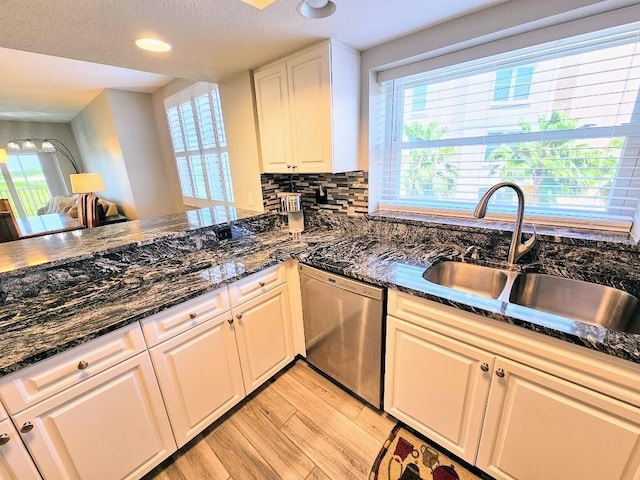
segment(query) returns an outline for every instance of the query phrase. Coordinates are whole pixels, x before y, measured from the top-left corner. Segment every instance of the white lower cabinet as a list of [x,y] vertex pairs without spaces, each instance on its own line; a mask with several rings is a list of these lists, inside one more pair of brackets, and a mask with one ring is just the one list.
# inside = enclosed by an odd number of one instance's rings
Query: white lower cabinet
[[39,480],[41,477],[34,465],[32,460],[22,442],[19,435],[12,424],[11,420],[6,419],[0,422],[0,479],[5,480]]
[[545,480],[555,478],[588,480],[619,479],[631,480],[640,478],[640,409],[566,381],[506,359],[498,359],[495,372],[503,376],[494,376],[491,388],[478,456],[477,466],[498,479]]
[[176,446],[148,353],[145,351],[112,367],[19,413],[12,416],[21,433],[24,442],[45,479],[138,479],[176,450]]
[[[150,353],[178,447],[182,446],[294,359],[291,318],[285,265],[281,264],[249,276],[224,288],[189,301],[189,309],[177,306],[143,320],[142,327],[150,347]],[[167,339],[156,334],[162,324],[181,324],[180,333]],[[186,312],[197,312],[191,319],[201,322],[186,330],[189,318]],[[232,310],[219,314],[219,305],[231,305]]]
[[[0,405],[0,480],[63,479],[119,480],[138,479],[183,445],[294,359],[295,353],[288,275],[297,275],[297,269],[280,264],[151,316],[139,323],[134,323],[0,379],[0,397],[11,419]],[[302,325],[295,325],[296,333],[301,331]]]
[[387,327],[387,338],[385,400],[385,410],[395,417],[416,429],[467,461],[474,462],[481,431],[485,404],[491,380],[494,357],[484,351],[404,321],[388,316]]
[[231,313],[227,312],[150,349],[151,355],[178,447],[183,445],[245,397],[245,393],[233,326],[230,321]]
[[[498,479],[513,480],[540,480],[568,478],[586,480],[616,479],[623,480],[639,480],[640,476],[640,371],[635,364],[625,365],[591,352],[581,353],[526,332],[521,334],[504,325],[491,326],[491,320],[397,292],[390,292],[389,297],[385,383],[385,410],[462,458]],[[593,390],[592,385],[602,386],[602,391]],[[600,380],[610,378],[609,385]]]
[[272,290],[237,306],[232,307],[235,318],[237,340],[245,389],[248,394],[254,390],[289,363],[294,357],[293,340],[287,286],[281,285]]

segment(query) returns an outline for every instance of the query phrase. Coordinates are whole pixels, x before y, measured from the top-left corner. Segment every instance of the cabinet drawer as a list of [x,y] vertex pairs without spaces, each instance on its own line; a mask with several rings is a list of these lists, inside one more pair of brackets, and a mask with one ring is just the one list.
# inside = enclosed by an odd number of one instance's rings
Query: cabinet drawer
[[252,275],[232,284],[229,288],[229,292],[231,301],[231,306],[234,307],[274,288],[286,282],[286,268],[284,263]]
[[65,390],[13,416],[13,421],[21,433],[21,437],[32,457],[45,479],[90,480],[106,479],[137,480],[175,451],[176,447],[149,355],[145,351],[73,387]]
[[192,328],[208,320],[229,310],[229,299],[226,286],[175,306],[151,316],[141,321],[144,336],[149,347],[156,345],[176,335]]
[[8,418],[8,415],[1,403],[0,405],[0,421],[4,420],[4,419]]
[[146,345],[139,325],[136,321],[130,325],[68,350],[53,357],[21,370],[4,378],[0,382],[0,397],[10,414],[14,414],[48,397],[97,374],[114,365],[125,360],[146,349]]

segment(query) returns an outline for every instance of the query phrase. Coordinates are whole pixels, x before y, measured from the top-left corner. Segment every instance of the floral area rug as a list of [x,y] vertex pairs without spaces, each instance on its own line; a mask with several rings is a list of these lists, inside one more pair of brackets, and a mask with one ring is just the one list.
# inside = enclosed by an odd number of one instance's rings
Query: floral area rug
[[378,455],[370,473],[369,480],[482,480],[482,478],[476,475],[434,447],[400,425],[396,425]]

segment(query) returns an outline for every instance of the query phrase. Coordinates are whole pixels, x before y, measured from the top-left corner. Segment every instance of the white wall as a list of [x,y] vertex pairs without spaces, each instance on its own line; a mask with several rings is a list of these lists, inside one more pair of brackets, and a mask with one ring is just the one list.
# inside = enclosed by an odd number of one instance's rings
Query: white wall
[[149,218],[175,213],[171,199],[166,193],[169,187],[169,181],[166,174],[162,150],[159,141],[159,136],[155,121],[151,98],[150,94],[110,89],[107,93],[125,167],[137,212],[138,218]]
[[138,219],[138,214],[125,163],[111,107],[108,90],[104,90],[72,120],[71,127],[76,139],[83,158],[86,171],[91,172],[97,172],[102,174],[107,190],[103,192],[98,192],[98,196],[117,203],[120,212],[130,219]]
[[[68,147],[81,170],[83,167],[83,162],[81,157],[69,123],[34,122],[28,121],[0,121],[0,148],[6,148],[7,142],[13,139],[20,139],[37,138],[42,139],[47,138],[59,140]],[[69,175],[75,172],[71,164],[61,155],[57,153],[57,156],[64,181],[70,192],[70,186]]]
[[261,212],[263,211],[263,203],[260,176],[260,165],[258,141],[252,89],[251,72],[247,71],[219,81],[219,86],[226,133],[236,207]]

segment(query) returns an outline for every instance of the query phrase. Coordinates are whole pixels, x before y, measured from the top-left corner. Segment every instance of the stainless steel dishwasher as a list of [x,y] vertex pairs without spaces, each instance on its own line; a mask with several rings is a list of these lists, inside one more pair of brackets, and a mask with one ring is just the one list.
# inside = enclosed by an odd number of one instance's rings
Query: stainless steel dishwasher
[[304,265],[299,265],[307,361],[312,365],[365,400],[378,408],[382,407],[382,354],[384,289],[336,275]]

